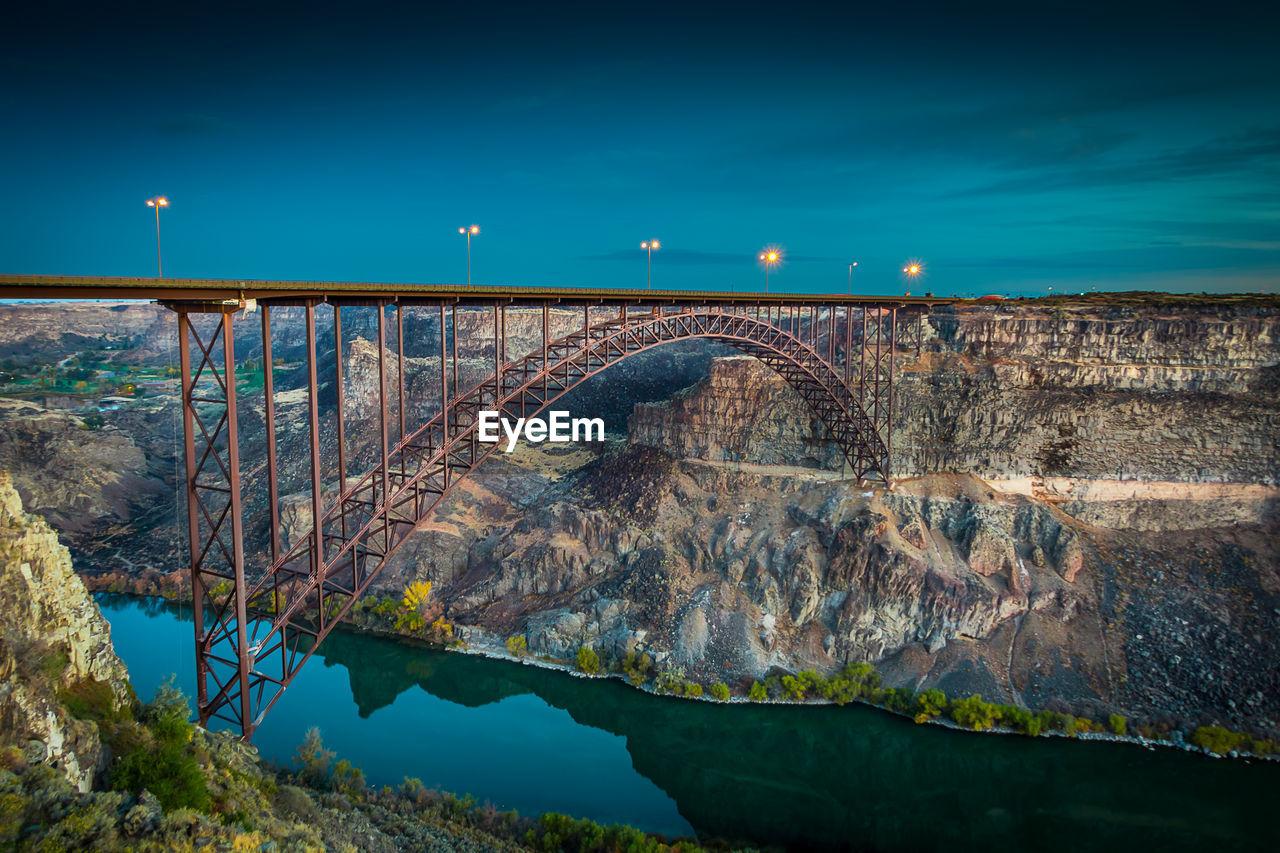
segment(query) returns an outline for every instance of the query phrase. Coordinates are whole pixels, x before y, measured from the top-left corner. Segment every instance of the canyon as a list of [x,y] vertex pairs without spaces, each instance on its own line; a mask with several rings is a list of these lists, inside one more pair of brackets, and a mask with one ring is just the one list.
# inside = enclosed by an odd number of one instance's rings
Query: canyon
[[[755,681],[806,668],[830,673],[849,662],[873,662],[888,684],[1099,717],[1114,712],[1173,731],[1214,723],[1274,737],[1280,729],[1280,675],[1273,666],[1280,634],[1280,567],[1275,542],[1280,476],[1280,314],[1275,298],[1148,298],[957,305],[930,313],[921,348],[898,352],[892,490],[844,477],[839,452],[797,394],[767,368],[720,345],[686,342],[632,357],[564,398],[574,415],[603,417],[614,439],[606,445],[523,446],[491,457],[449,496],[379,574],[375,595],[397,597],[415,580],[433,582],[434,611],[475,647],[500,649],[506,637],[523,636],[531,652],[564,660],[585,644],[609,659],[646,652],[661,670],[743,691]],[[175,397],[162,391],[102,412],[104,426],[86,430],[83,415],[29,393],[0,409],[0,466],[11,470],[16,490],[62,531],[91,586],[180,593],[185,555]],[[344,323],[351,471],[373,457],[371,418],[378,387],[372,311]],[[120,363],[173,364],[172,319],[156,306],[133,306],[77,323],[120,347]],[[304,400],[287,380],[300,361],[296,326],[282,312],[276,346],[284,476],[300,494],[305,480]],[[53,317],[31,323],[30,341],[11,323],[2,346],[62,359],[83,342],[57,338],[59,307],[26,307]],[[406,418],[430,416],[439,360],[423,350],[405,358]],[[509,357],[539,343],[533,316],[511,311]],[[492,363],[492,345],[462,352],[463,385],[479,379]],[[438,319],[429,311],[405,318],[406,343],[434,340]],[[310,525],[292,494],[283,500],[286,541]],[[262,442],[260,393],[242,414],[245,442]],[[249,507],[263,508],[260,472],[246,472]],[[264,552],[263,512],[251,513],[251,551]],[[460,328],[487,329],[485,312],[460,312]],[[246,335],[244,357],[259,357]]]

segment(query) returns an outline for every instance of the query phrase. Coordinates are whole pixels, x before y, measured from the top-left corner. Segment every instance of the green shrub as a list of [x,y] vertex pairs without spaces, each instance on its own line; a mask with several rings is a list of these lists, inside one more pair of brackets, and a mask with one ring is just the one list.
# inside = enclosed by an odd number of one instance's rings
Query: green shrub
[[653,669],[653,660],[646,654],[638,654],[633,650],[626,653],[620,664],[622,670],[633,685],[639,686],[647,681]]
[[703,688],[701,684],[694,682],[684,682],[684,695],[691,697],[700,697],[703,693]]
[[1113,734],[1124,737],[1127,733],[1127,721],[1125,717],[1119,714],[1111,713],[1108,720],[1110,729]]
[[1220,755],[1235,750],[1240,750],[1250,745],[1251,738],[1246,734],[1235,732],[1216,726],[1199,727],[1193,731],[1190,740],[1193,745]]
[[727,701],[730,697],[730,691],[727,685],[722,682],[716,682],[711,686],[710,691],[711,695],[718,701]]
[[806,689],[806,684],[794,676],[782,676],[781,683],[784,697],[791,701],[801,701],[805,699]]
[[113,723],[123,716],[127,716],[127,710],[118,706],[116,698],[110,683],[91,679],[84,679],[61,691],[59,695],[63,704],[72,715],[78,719],[109,723]]
[[518,657],[521,657],[527,654],[527,641],[525,636],[521,635],[515,635],[506,640],[506,646],[507,650]]
[[948,700],[944,692],[937,689],[930,689],[918,693],[915,697],[914,710],[918,722],[924,722],[919,718],[931,719],[944,714],[948,706]]
[[330,773],[330,763],[335,756],[334,752],[324,747],[319,728],[313,726],[305,732],[304,741],[296,749],[295,761],[300,767],[299,775],[310,784],[318,786],[327,784]]
[[760,682],[755,681],[749,691],[748,698],[752,701],[759,702],[767,699],[767,690]]
[[997,705],[983,701],[979,695],[974,695],[967,698],[953,702],[950,708],[950,716],[957,724],[975,731],[980,731],[993,727],[1001,718],[1001,710]]
[[67,653],[61,646],[48,649],[38,656],[37,671],[46,678],[50,680],[59,679],[70,661]]
[[884,691],[883,701],[886,708],[897,713],[906,714],[910,712],[914,706],[914,692],[909,688],[889,688]]
[[590,646],[580,646],[577,652],[577,663],[578,669],[584,673],[593,675],[599,673],[601,669],[601,663],[598,655]]
[[159,688],[155,698],[142,709],[141,718],[150,736],[131,739],[119,738],[112,743],[120,758],[110,774],[111,789],[138,794],[144,788],[152,793],[167,811],[184,808],[205,812],[209,809],[210,801],[204,777],[190,744],[195,729],[189,721],[190,710],[185,698],[169,681]]

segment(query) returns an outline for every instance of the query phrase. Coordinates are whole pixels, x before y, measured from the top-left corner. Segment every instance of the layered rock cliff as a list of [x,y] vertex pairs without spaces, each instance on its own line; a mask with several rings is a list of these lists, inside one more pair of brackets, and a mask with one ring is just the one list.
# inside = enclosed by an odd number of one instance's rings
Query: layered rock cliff
[[[1261,309],[1064,306],[1049,308],[1020,304],[1016,306],[965,306],[937,309],[926,320],[922,352],[905,345],[898,353],[892,467],[897,478],[947,471],[967,473],[990,480],[1066,477],[1121,481],[1223,482],[1280,485],[1280,311]],[[719,363],[703,388],[662,405],[637,407],[630,424],[633,441],[704,459],[770,459],[789,464],[838,468],[840,456],[802,401],[773,373],[750,359]]]
[[47,763],[59,769],[80,791],[88,791],[107,760],[95,724],[75,717],[66,709],[67,696],[92,698],[120,708],[131,698],[125,667],[111,648],[110,629],[72,567],[69,551],[58,542],[57,534],[42,520],[26,513],[7,473],[0,471],[0,740],[22,747],[24,759],[28,764]]
[[[662,348],[615,366],[565,400],[574,411],[614,410],[631,414],[626,446],[534,449],[493,456],[413,535],[377,580],[379,594],[396,595],[414,579],[432,579],[442,613],[472,638],[522,635],[536,652],[566,658],[584,643],[613,656],[639,649],[687,676],[738,682],[808,667],[829,671],[848,661],[872,660],[892,682],[1028,705],[1276,730],[1280,689],[1272,667],[1280,625],[1275,537],[1280,475],[1280,347],[1274,303],[1229,304],[961,305],[929,316],[919,356],[911,346],[898,352],[893,492],[842,480],[839,454],[796,394],[760,363],[697,343]],[[344,316],[351,472],[372,449],[377,395],[376,349],[367,322]],[[410,348],[405,367],[407,414],[426,416],[437,403],[438,319],[424,312],[406,315],[406,342],[435,340],[437,349]],[[279,440],[285,483],[305,484],[305,396],[288,384],[291,361],[278,381]],[[264,553],[261,469],[246,471],[251,553]],[[509,357],[540,342],[540,312],[512,312]],[[246,454],[261,456],[261,398],[246,393],[240,415]],[[133,406],[108,418],[149,452],[160,452],[145,436],[161,415],[139,416]],[[182,565],[179,530],[161,523],[151,535],[170,529],[161,569]],[[461,359],[460,374],[483,373],[492,354],[481,345]],[[326,481],[336,480],[332,423],[322,428]],[[461,312],[459,326],[491,334],[492,314]],[[308,522],[287,496],[290,536]],[[326,378],[321,401],[333,409],[332,382]],[[294,346],[282,318],[280,350]]]

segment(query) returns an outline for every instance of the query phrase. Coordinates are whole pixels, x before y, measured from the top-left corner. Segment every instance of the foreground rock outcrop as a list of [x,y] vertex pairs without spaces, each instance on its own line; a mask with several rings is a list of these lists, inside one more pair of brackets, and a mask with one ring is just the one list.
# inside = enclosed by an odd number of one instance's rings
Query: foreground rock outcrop
[[68,550],[60,544],[54,531],[41,519],[26,513],[7,473],[0,471],[0,735],[6,743],[19,746],[27,764],[51,764],[81,791],[88,791],[108,762],[94,724],[75,718],[64,706],[68,695],[76,699],[97,695],[107,704],[118,708],[131,699],[125,667],[112,650],[109,628],[73,568]]

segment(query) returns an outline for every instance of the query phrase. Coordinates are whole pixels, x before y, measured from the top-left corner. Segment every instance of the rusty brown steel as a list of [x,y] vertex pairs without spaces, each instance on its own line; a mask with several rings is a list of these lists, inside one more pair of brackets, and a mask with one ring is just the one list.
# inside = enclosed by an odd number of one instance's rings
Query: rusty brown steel
[[[308,372],[308,405],[311,478],[313,534],[313,550],[310,559],[312,576],[318,574],[324,562],[324,547],[322,513],[322,475],[320,459],[320,446],[318,406],[319,386],[317,371],[318,356],[316,348],[315,304],[308,301],[305,312]],[[340,413],[343,407],[343,399],[339,396],[338,407]]]
[[[405,392],[404,385],[404,332],[403,315],[404,307],[398,304],[396,306],[397,340],[398,409],[399,417],[399,440],[403,441],[406,434]],[[443,303],[441,303],[441,334],[443,339],[444,331]],[[443,374],[445,365],[443,344],[442,342],[441,361],[441,369]]]
[[451,308],[452,361],[453,381],[453,392],[456,397],[460,392],[458,374],[458,345],[457,302],[455,301]]
[[[381,459],[382,503],[385,507],[390,505],[389,472],[388,416],[386,393],[386,380],[385,357],[386,348],[385,335],[385,305],[379,305],[377,330],[378,334],[378,378],[380,441]],[[390,518],[388,513],[383,512],[384,539],[390,540]]]
[[[345,400],[343,374],[344,363],[341,312],[341,305],[333,305],[333,312],[335,348],[335,387],[337,403],[336,410],[338,474],[339,493],[345,492],[347,483],[347,470],[345,452],[346,448],[345,433]],[[344,539],[347,533],[345,517],[340,524]]]
[[[750,306],[682,305],[672,314],[658,306],[648,314],[633,316],[626,311],[592,326],[590,304],[583,303],[583,329],[552,342],[549,337],[549,301],[543,303],[543,345],[522,359],[500,365],[492,383],[482,382],[443,405],[439,414],[391,447],[387,447],[384,308],[379,307],[380,397],[384,449],[380,464],[344,488],[326,513],[316,484],[318,431],[314,303],[307,305],[313,467],[312,530],[274,558],[269,572],[247,589],[237,584],[235,621],[220,617],[199,647],[204,651],[225,640],[237,651],[248,652],[248,647],[229,638],[244,627],[246,606],[252,614],[257,660],[279,659],[279,677],[268,668],[254,668],[215,683],[222,688],[212,700],[201,703],[202,720],[233,702],[242,706],[233,718],[247,736],[280,697],[280,693],[412,530],[413,523],[431,511],[451,488],[494,449],[478,444],[475,427],[480,408],[496,408],[505,413],[538,411],[621,359],[675,340],[698,336],[723,341],[763,360],[787,380],[812,407],[860,478],[887,475],[888,445],[880,432],[881,420],[868,415],[831,359],[835,343],[828,339],[825,358],[819,353],[815,306],[811,306],[808,342],[750,314]],[[324,529],[342,518],[348,532],[334,539],[333,553],[325,553]],[[447,389],[443,326],[441,322],[442,388]],[[503,312],[496,306],[495,333],[505,333]],[[388,475],[394,463],[404,473],[392,487]],[[896,333],[896,324],[881,325],[877,338]],[[308,560],[309,570],[300,572],[294,567],[298,560]],[[236,660],[202,652],[206,661]],[[495,340],[495,355],[501,360],[504,340]],[[790,321],[799,327],[799,311],[791,310]],[[834,312],[829,316],[828,335],[833,338]],[[210,513],[210,525],[222,523]],[[215,545],[212,536],[202,553]],[[242,704],[255,694],[252,707]]]
[[[193,593],[193,617],[196,649],[203,649],[205,596],[206,592],[201,574],[199,524],[196,489],[195,433],[193,421],[195,408],[192,398],[195,384],[192,372],[189,344],[189,318],[185,312],[179,312],[177,317],[182,396],[182,417],[184,429],[184,452],[190,562],[189,568]],[[206,664],[203,656],[197,654],[197,701],[202,708],[208,702]]]
[[274,369],[270,323],[270,306],[262,306],[261,311],[264,381],[264,415],[266,439],[268,490],[271,559],[273,564],[278,558],[280,549],[279,532],[280,525],[278,493],[278,467],[276,455],[275,406],[274,395]]
[[[439,307],[440,379],[441,408],[443,429],[443,440],[447,445],[449,433],[449,408],[448,375],[446,367],[446,353],[445,304],[442,300]],[[404,430],[402,421],[401,439],[403,442]],[[403,377],[403,368],[401,364],[401,377]],[[403,389],[403,378],[401,378],[401,389]]]

